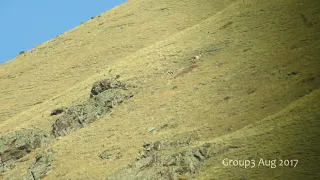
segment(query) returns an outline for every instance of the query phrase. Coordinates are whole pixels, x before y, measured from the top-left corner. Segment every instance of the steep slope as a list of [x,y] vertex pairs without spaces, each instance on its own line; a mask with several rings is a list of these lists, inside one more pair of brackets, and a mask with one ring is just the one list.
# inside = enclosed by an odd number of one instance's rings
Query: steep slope
[[[45,178],[50,179],[101,179],[116,177],[120,179],[128,179],[146,172],[157,173],[159,168],[164,168],[162,162],[150,161],[139,170],[135,169],[143,160],[137,158],[145,142],[186,142],[180,146],[156,151],[154,157],[171,156],[190,151],[207,143],[216,148],[216,152],[204,159],[196,173],[192,170],[185,171],[172,168],[170,177],[174,179],[280,179],[319,179],[316,168],[319,157],[317,153],[319,130],[319,100],[320,75],[318,58],[320,54],[319,43],[319,21],[320,3],[312,0],[307,4],[300,0],[266,1],[231,1],[224,4],[225,1],[187,1],[184,6],[178,3],[142,1],[137,0],[129,2],[117,10],[126,7],[157,7],[163,6],[185,8],[185,12],[198,16],[195,12],[203,15],[192,23],[182,22],[187,24],[184,28],[167,34],[158,32],[159,26],[151,26],[150,32],[157,31],[155,39],[134,50],[105,63],[100,73],[86,72],[100,63],[102,59],[97,58],[97,64],[84,67],[74,71],[67,71],[69,77],[58,77],[68,84],[54,90],[41,92],[48,97],[43,102],[28,109],[21,105],[19,110],[9,111],[9,107],[2,107],[15,115],[0,124],[1,134],[29,127],[36,127],[49,132],[56,118],[49,113],[57,107],[66,106],[83,101],[89,97],[91,85],[96,81],[120,74],[120,80],[136,86],[134,97],[113,109],[111,114],[100,118],[86,127],[55,140],[47,148],[52,148],[56,153],[52,172]],[[299,159],[297,168],[260,168],[224,167],[221,161],[226,158],[231,159]],[[15,168],[3,174],[4,179],[21,179],[25,177],[38,152],[42,152],[45,148],[41,148],[22,158]],[[75,50],[68,52],[79,59],[84,59],[79,46],[79,52]],[[107,151],[115,159],[103,160],[100,155]],[[98,48],[93,54],[101,58],[106,51]],[[17,63],[17,67],[23,68],[22,59],[7,63]],[[192,56],[204,54],[200,60],[192,59]],[[179,19],[182,14],[176,13],[171,16]],[[25,104],[30,100],[26,97],[21,100]],[[49,75],[49,83],[56,78]],[[40,82],[48,81],[39,76]],[[128,42],[122,41],[117,43],[128,43],[132,40],[128,38]],[[163,16],[163,21],[172,19]],[[78,31],[87,28],[79,26]],[[72,35],[73,31],[62,36]],[[155,174],[144,174],[150,177]],[[167,22],[170,27],[172,22]]]
[[[239,179],[239,177],[245,179],[319,179],[318,164],[320,158],[318,154],[318,148],[320,144],[318,139],[319,135],[319,109],[320,105],[319,103],[320,93],[319,89],[292,103],[279,112],[267,117],[260,122],[248,126],[236,132],[215,140],[218,141],[231,142],[239,145],[239,148],[234,149],[222,155],[218,155],[206,164],[206,168],[199,174],[198,179],[208,179],[212,178],[221,179]],[[250,160],[250,164],[246,167],[238,165],[238,167],[220,165],[226,158],[229,160]]]
[[45,43],[40,45],[11,61],[1,66],[0,71],[1,97],[0,101],[7,106],[1,106],[0,112],[1,112],[0,122],[9,118],[18,113],[44,101],[69,88],[98,72],[104,72],[119,60],[147,46],[165,38],[195,24],[212,15],[231,4],[232,0],[221,2],[217,2],[205,0],[188,2],[182,1],[158,1],[154,2],[150,1],[131,1],[123,5],[105,13],[88,22]]

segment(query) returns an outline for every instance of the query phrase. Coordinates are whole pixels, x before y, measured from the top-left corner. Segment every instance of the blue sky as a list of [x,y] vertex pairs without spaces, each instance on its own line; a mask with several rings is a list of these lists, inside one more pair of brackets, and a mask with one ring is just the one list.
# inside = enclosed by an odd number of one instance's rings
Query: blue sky
[[4,0],[0,2],[0,64],[12,59],[23,50],[29,50],[36,46],[49,40],[64,32],[69,30],[88,20],[92,17],[111,9],[116,6],[126,2],[126,0]]

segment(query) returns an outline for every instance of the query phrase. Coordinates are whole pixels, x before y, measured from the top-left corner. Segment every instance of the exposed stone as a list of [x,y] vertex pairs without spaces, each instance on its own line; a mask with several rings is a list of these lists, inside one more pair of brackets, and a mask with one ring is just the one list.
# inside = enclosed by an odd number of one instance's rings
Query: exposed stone
[[49,150],[38,155],[37,156],[34,163],[29,167],[28,172],[26,179],[29,180],[39,180],[41,179],[47,175],[53,170],[52,167],[52,163],[54,159],[54,151],[51,149],[49,149]]
[[102,152],[99,156],[102,160],[110,160],[108,161],[118,159],[120,156],[120,152],[116,152],[112,150],[106,150]]
[[254,88],[249,88],[247,91],[248,94],[252,94],[258,89]]
[[[94,83],[90,93],[90,98],[91,98],[98,95],[99,94],[104,91],[106,91],[110,89],[127,89],[126,87],[127,85],[118,81],[114,79],[104,79],[106,80],[98,81]],[[116,78],[117,80],[117,77]]]
[[[223,150],[224,148],[216,147],[212,144],[207,143],[197,147],[191,147],[183,150],[179,152],[166,153],[162,153],[163,149],[164,150],[168,151],[176,149],[180,145],[182,145],[181,141],[170,142],[168,141],[157,141],[143,144],[143,149],[137,158],[136,162],[127,166],[111,176],[106,179],[109,180],[124,180],[128,179],[135,180],[146,180],[150,179],[167,180],[177,180],[182,178],[189,179],[199,172],[200,169],[204,162],[214,155],[218,152]],[[190,141],[185,141],[184,145],[187,146],[191,145]],[[216,148],[216,150],[212,150]]]
[[72,131],[82,128],[87,124],[92,123],[100,117],[105,115],[111,112],[111,109],[120,104],[124,101],[134,96],[126,90],[127,85],[115,80],[107,79],[94,83],[91,93],[90,98],[86,102],[77,105],[73,105],[66,110],[55,122],[52,126],[52,135],[55,137],[63,136],[68,134]]
[[24,129],[19,131],[13,132],[1,137],[0,140],[0,166],[3,172],[4,171],[10,169],[10,167],[14,167],[14,163],[18,160],[25,156],[27,154],[33,151],[37,148],[43,147],[49,144],[51,140],[50,135],[50,134],[44,131],[37,129]]

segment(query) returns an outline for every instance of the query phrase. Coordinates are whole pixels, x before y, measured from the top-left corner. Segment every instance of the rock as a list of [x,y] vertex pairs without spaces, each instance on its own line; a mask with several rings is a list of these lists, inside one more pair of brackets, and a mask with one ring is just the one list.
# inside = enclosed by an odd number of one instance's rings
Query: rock
[[128,92],[125,86],[127,85],[115,80],[106,79],[95,83],[92,88],[90,97],[85,103],[70,106],[66,111],[66,112],[59,117],[52,126],[52,130],[51,132],[54,137],[64,136],[68,134],[72,131],[82,128],[88,124],[93,122],[103,116],[111,112],[111,109],[118,105],[122,103],[126,100],[134,96]]
[[26,179],[29,180],[39,180],[41,179],[50,173],[53,169],[52,170],[52,165],[54,158],[54,151],[51,149],[48,150],[38,155],[37,156],[34,163],[29,167],[28,172]]
[[111,150],[106,150],[102,152],[99,156],[102,160],[114,160],[118,158],[119,156],[119,151],[118,153]]
[[[95,82],[92,87],[90,94],[90,98],[96,96],[102,92],[111,89],[126,89],[126,84],[122,83],[121,82],[114,79],[106,79],[104,80]],[[116,79],[118,79],[117,77]]]
[[254,88],[249,88],[247,91],[248,94],[252,94],[258,89]]
[[43,147],[48,145],[51,141],[50,134],[44,131],[37,129],[24,129],[19,131],[13,132],[1,137],[0,140],[0,167],[2,167],[2,170],[7,169],[11,167],[14,167],[14,163],[29,153],[33,151],[37,148]]
[[153,127],[148,129],[148,133],[156,134],[155,133],[157,132],[156,128]]
[[177,153],[171,153],[171,154],[167,152],[162,154],[161,151],[165,149],[167,150],[174,149],[183,141],[186,146],[190,145],[190,141],[180,140],[175,142],[165,141],[148,142],[143,145],[143,149],[138,156],[136,161],[107,178],[107,180],[125,180],[129,179],[134,180],[143,180],[152,179],[165,180],[169,179],[176,180],[187,177],[187,178],[197,173],[205,161],[216,154],[212,152],[213,146],[208,143],[197,147],[190,147],[190,148]]
[[[10,170],[11,169],[7,167],[7,164],[3,163],[1,163],[0,166],[0,173],[3,173]],[[0,177],[1,177],[1,176],[0,175]]]

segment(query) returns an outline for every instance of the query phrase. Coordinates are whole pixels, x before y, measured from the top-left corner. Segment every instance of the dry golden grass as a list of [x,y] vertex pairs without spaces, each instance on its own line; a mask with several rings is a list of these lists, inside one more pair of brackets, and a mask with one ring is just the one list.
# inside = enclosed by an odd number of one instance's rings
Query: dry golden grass
[[[138,85],[136,96],[115,108],[111,114],[104,117],[84,128],[58,140],[50,145],[57,153],[53,171],[45,179],[103,179],[134,161],[144,141],[175,139],[181,137],[195,137],[199,143],[221,141],[242,147],[220,155],[206,163],[199,175],[198,179],[239,179],[243,176],[250,179],[301,178],[309,168],[313,174],[319,156],[314,153],[316,138],[319,133],[319,125],[316,120],[319,115],[319,56],[319,19],[320,5],[316,0],[307,4],[300,0],[269,1],[265,0],[259,1],[248,0],[242,1],[167,1],[137,1],[131,1],[104,14],[50,41],[43,44],[7,63],[0,66],[0,100],[2,104],[0,108],[0,135],[22,128],[36,127],[49,131],[55,118],[48,115],[55,108],[86,100],[89,96],[90,86],[97,80],[121,74],[120,80]],[[238,168],[226,168],[221,165],[221,158],[243,158],[256,157],[256,152],[267,158],[300,158],[302,163],[301,168],[296,171],[280,168],[273,171],[261,168],[250,170]],[[26,169],[31,163],[36,152],[31,154],[29,159],[5,175],[4,179],[20,179],[27,173]],[[119,152],[119,159],[112,161],[101,161],[98,155],[108,148]],[[204,54],[198,67],[184,73],[192,64],[190,57],[200,53]],[[149,128],[169,127],[154,134],[147,133]],[[306,162],[307,154],[315,159]],[[306,19],[313,26],[305,25]],[[257,89],[253,92],[248,94],[249,89]],[[310,129],[312,133],[308,134],[306,129]],[[175,78],[180,73],[185,75]],[[306,18],[301,19],[301,13]]]

